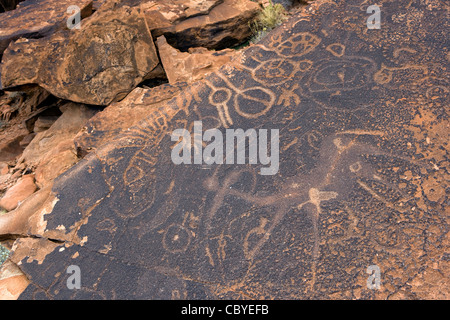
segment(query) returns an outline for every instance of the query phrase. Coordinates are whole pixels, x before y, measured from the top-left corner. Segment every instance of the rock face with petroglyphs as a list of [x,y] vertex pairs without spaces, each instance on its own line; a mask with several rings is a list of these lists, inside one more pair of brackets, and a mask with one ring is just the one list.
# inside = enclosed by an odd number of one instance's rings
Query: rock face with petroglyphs
[[[4,89],[30,84],[37,84],[44,88],[57,97],[81,103],[96,105],[107,105],[114,101],[122,99],[141,82],[151,75],[152,71],[158,66],[159,62],[154,44],[144,16],[139,8],[124,7],[113,11],[98,12],[83,21],[84,25],[80,30],[64,30],[55,34],[50,38],[32,39],[20,39],[10,45],[4,53],[2,65],[2,84]],[[121,24],[117,23],[119,17]]]
[[[390,299],[449,298],[448,231],[449,124],[448,119],[449,84],[447,38],[447,3],[442,0],[416,1],[381,0],[382,18],[381,29],[367,29],[366,1],[360,0],[318,0],[272,32],[261,42],[244,50],[240,57],[200,81],[188,86],[170,100],[147,110],[143,120],[108,142],[97,146],[80,162],[55,180],[52,190],[43,191],[34,199],[32,216],[25,210],[22,218],[5,216],[17,222],[6,230],[0,216],[0,233],[21,234],[12,247],[11,261],[20,266],[30,282],[20,299],[247,299]],[[274,175],[259,175],[262,164],[175,165],[171,158],[171,133],[178,128],[192,131],[194,121],[202,121],[203,129],[279,129],[279,172]],[[67,288],[68,266],[79,266],[81,273],[81,290]],[[381,288],[368,288],[368,268],[374,266],[380,269]],[[145,101],[145,92],[134,92]]]
[[142,120],[142,116],[147,113],[149,109],[158,107],[180,93],[186,87],[187,83],[177,83],[173,85],[165,84],[147,89],[138,87],[131,92],[124,100],[112,104],[97,114],[89,120],[75,138],[75,146],[78,154],[82,156],[102,146],[120,133],[137,124]]

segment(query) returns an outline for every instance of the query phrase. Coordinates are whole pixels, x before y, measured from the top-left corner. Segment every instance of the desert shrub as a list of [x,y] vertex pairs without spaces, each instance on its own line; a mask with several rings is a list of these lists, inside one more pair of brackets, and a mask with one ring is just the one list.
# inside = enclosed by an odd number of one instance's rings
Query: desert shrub
[[4,261],[8,258],[9,254],[9,250],[4,247],[0,244],[0,265],[3,264]]
[[253,22],[250,23],[250,27],[252,31],[253,36],[250,42],[254,43],[258,42],[269,32],[273,29],[280,25],[285,21],[287,17],[287,13],[285,9],[282,4],[277,3],[275,4],[270,0],[269,5],[262,9]]

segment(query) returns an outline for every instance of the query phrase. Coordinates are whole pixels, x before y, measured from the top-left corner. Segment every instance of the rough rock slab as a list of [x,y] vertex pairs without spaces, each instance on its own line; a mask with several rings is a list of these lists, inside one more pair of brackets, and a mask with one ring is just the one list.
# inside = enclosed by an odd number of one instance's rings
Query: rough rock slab
[[124,6],[133,7],[141,7],[146,15],[150,26],[166,27],[186,19],[200,15],[208,15],[211,10],[218,5],[224,2],[224,0],[104,0],[102,5],[100,8],[101,11],[115,10]]
[[178,49],[185,51],[193,47],[204,47],[218,50],[238,45],[246,41],[251,35],[249,24],[255,17],[261,8],[258,4],[250,0],[211,0],[205,1],[193,0],[108,0],[101,7],[101,11],[114,10],[123,6],[140,7],[145,14],[148,25],[155,39],[162,35],[166,36],[170,44]]
[[144,115],[150,112],[152,108],[156,108],[181,92],[187,85],[186,83],[178,83],[173,85],[165,84],[150,89],[138,88],[134,89],[126,98],[119,102],[114,103],[110,105],[90,119],[74,139],[78,156],[83,157],[88,153],[102,146],[106,143],[114,139],[116,136],[137,124],[142,120]]
[[0,12],[3,12],[13,10],[15,9],[17,5],[21,0],[0,0]]
[[164,36],[162,36],[157,39],[156,43],[161,61],[170,84],[174,84],[178,82],[184,82],[191,83],[202,79],[207,75],[217,70],[223,65],[230,62],[236,54],[236,51],[232,49],[226,49],[218,51],[211,51],[205,48],[190,48],[188,52],[181,52],[168,44]]
[[51,191],[51,184],[49,186],[39,190],[30,196],[17,208],[5,214],[0,215],[0,233],[4,234],[21,235],[25,236],[33,234],[33,231],[39,223],[38,221],[30,221],[30,217],[32,217],[36,211],[40,210],[49,196]]
[[[35,219],[42,222],[33,231],[42,237],[16,240],[11,261],[20,264],[31,283],[20,299],[121,299],[125,298],[200,299],[228,298],[325,299],[392,299],[449,298],[448,236],[449,224],[446,216],[449,158],[448,102],[449,94],[448,54],[444,47],[448,34],[445,1],[379,1],[383,17],[381,30],[367,30],[364,0],[320,0],[276,30],[260,43],[245,50],[241,59],[194,84],[163,106],[151,110],[142,122],[86,158],[56,180],[51,195]],[[280,130],[280,167],[277,175],[259,176],[260,165],[174,165],[171,160],[171,131],[181,128],[191,129],[195,120],[202,120],[205,128],[263,128]],[[82,286],[81,290],[69,290],[66,285],[68,265],[77,265],[81,268]],[[367,288],[367,268],[373,264],[381,269],[381,287],[377,290]],[[60,239],[63,245],[45,239]]]
[[14,263],[7,261],[2,267],[0,274],[0,300],[17,300],[21,293],[29,284],[29,282],[26,277]]
[[27,0],[20,3],[15,10],[5,12],[0,14],[0,56],[8,46],[10,42],[19,39],[20,37],[29,38],[38,38],[47,36],[52,34],[56,31],[67,27],[67,20],[72,14],[67,12],[68,6],[75,5],[80,8],[82,18],[86,17],[92,14],[92,0]]
[[37,185],[36,187],[34,175],[25,175],[11,188],[7,191],[5,195],[0,199],[0,208],[4,208],[8,211],[12,211],[23,201],[31,195],[37,190]]
[[41,188],[50,183],[58,176],[78,161],[75,149],[74,138],[79,131],[86,125],[87,121],[95,115],[97,111],[86,106],[73,103],[68,103],[60,107],[63,113],[51,126],[49,129],[38,133],[30,144],[26,147],[17,163],[25,162],[27,166],[35,168],[37,185]]
[[139,9],[126,7],[112,11],[97,12],[83,22],[80,30],[67,30],[61,31],[50,37],[30,40],[26,39],[21,39],[10,45],[4,54],[2,66],[2,84],[4,88],[14,87],[31,83],[38,84],[57,97],[81,103],[96,105],[107,105],[113,101],[122,99],[151,73],[157,66],[159,62],[154,44],[143,14]]
[[153,26],[150,21],[149,24],[152,29],[152,35],[157,38],[162,35],[166,37],[168,42],[177,49],[185,51],[193,47],[202,47],[219,50],[235,46],[245,42],[252,34],[249,24],[256,16],[260,9],[258,4],[250,0],[224,0],[224,2],[216,6],[206,15],[200,15],[188,18],[166,27],[162,24]]
[[[154,21],[168,25],[172,25],[182,20],[201,15],[208,15],[213,8],[222,3],[224,0],[168,0],[145,1],[140,1],[149,21]],[[127,1],[123,2],[127,4]]]

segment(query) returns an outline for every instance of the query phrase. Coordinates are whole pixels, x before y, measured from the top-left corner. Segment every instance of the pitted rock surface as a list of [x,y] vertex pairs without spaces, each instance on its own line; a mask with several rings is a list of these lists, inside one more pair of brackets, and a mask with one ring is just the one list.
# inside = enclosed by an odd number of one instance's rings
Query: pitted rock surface
[[[271,33],[260,43],[245,50],[240,58],[186,89],[170,101],[148,111],[143,121],[93,153],[57,179],[46,202],[29,221],[28,233],[41,236],[19,239],[14,245],[12,258],[32,282],[21,295],[22,299],[127,299],[146,298],[179,299],[256,298],[299,299],[448,298],[448,171],[449,129],[448,118],[449,84],[448,19],[448,6],[445,1],[379,0],[383,18],[380,30],[367,30],[367,2],[360,0],[314,2],[304,11]],[[206,128],[263,128],[280,130],[280,170],[275,176],[258,175],[261,165],[173,165],[171,158],[171,131],[181,128],[192,130],[193,122],[201,120]],[[81,268],[82,286],[81,290],[69,290],[66,285],[69,265],[77,265]],[[381,272],[381,288],[375,291],[367,287],[367,267],[377,265]]]

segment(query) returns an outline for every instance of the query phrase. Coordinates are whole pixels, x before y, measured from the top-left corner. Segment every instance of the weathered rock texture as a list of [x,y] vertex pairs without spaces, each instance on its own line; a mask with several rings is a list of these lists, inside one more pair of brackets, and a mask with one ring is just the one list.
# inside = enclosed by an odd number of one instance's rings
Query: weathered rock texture
[[19,180],[13,187],[9,189],[6,193],[0,200],[0,208],[4,208],[8,211],[14,210],[19,204],[19,203],[23,201],[35,192],[37,188],[34,182],[35,182],[34,175],[26,175]]
[[[168,27],[176,23],[189,18],[201,15],[208,15],[213,8],[225,1],[223,0],[175,0],[163,1],[159,0],[147,1],[140,1],[140,2],[148,18],[152,25],[162,27]],[[128,1],[126,0],[122,3],[132,2],[136,3],[136,1]]]
[[18,3],[24,0],[0,0],[0,12],[10,11],[11,10],[15,9]]
[[29,88],[27,91],[8,93],[1,97],[0,98],[0,121],[5,120],[7,124],[8,130],[0,130],[0,161],[9,161],[13,160],[23,152],[24,147],[22,143],[23,139],[32,131],[32,127],[28,128],[27,123],[22,123],[21,119],[25,117],[26,118],[32,119],[34,114],[42,113],[41,104],[44,103],[49,96],[48,92],[38,87],[34,88]]
[[97,112],[85,106],[73,103],[69,103],[61,107],[63,114],[53,123],[49,129],[38,133],[24,151],[18,162],[25,162],[27,166],[35,168],[36,176],[36,181],[39,187],[43,187],[50,183],[58,176],[78,161],[75,149],[74,138],[77,133],[84,127],[87,121]]
[[226,0],[211,9],[207,15],[197,15],[181,21],[177,23],[169,23],[164,24],[160,22],[156,24],[152,24],[153,18],[155,13],[146,11],[153,37],[165,36],[170,44],[180,50],[187,50],[193,47],[202,47],[218,50],[238,45],[247,40],[252,34],[249,24],[255,17],[260,9],[258,4],[250,0]]
[[219,51],[210,51],[205,48],[190,48],[188,52],[181,52],[168,44],[164,36],[162,36],[157,39],[157,45],[162,64],[166,73],[169,83],[174,84],[177,82],[184,82],[191,83],[204,78],[204,77],[212,72],[217,70],[223,65],[230,62],[232,58],[236,55],[236,51],[232,49],[227,49]]
[[[75,5],[80,8],[81,18],[89,16],[92,12],[92,0],[27,0],[20,3],[16,9],[11,11],[5,12],[0,14],[0,57],[11,41],[17,40],[21,37],[28,38],[38,38],[47,36],[52,34],[56,31],[67,27],[67,20],[73,13],[67,13],[68,6]],[[19,1],[1,1],[10,9],[13,3]]]
[[110,11],[124,6],[141,7],[145,14],[150,29],[154,38],[165,35],[171,45],[178,49],[187,51],[191,47],[205,47],[211,49],[222,49],[240,44],[248,39],[251,35],[249,24],[254,18],[260,9],[258,4],[250,0],[210,0],[204,1],[192,0],[108,0],[101,7],[100,11]]
[[[91,154],[56,180],[47,200],[30,218],[40,221],[32,232],[40,236],[15,240],[11,261],[20,265],[31,282],[20,299],[122,299],[127,298],[198,299],[265,298],[288,299],[392,299],[449,298],[448,229],[448,197],[449,139],[448,102],[449,94],[448,53],[444,47],[449,28],[445,1],[378,1],[384,16],[380,30],[367,30],[366,0],[317,0],[306,11],[290,20],[258,44],[246,49],[239,60],[195,83],[161,106],[149,109],[143,121]],[[175,129],[186,128],[192,132],[193,122],[202,120],[204,130],[215,127],[225,133],[225,128],[263,128],[280,130],[280,169],[274,177],[258,175],[261,165],[173,165],[171,151],[175,144],[170,136]],[[77,265],[81,268],[82,286],[81,290],[69,290],[66,285],[69,265]],[[367,267],[377,265],[381,272],[381,288],[375,291],[367,287]]]
[[29,281],[26,277],[21,271],[13,262],[7,261],[2,267],[0,274],[0,300],[16,300],[20,295],[23,290],[29,285]]
[[9,161],[13,160],[17,157],[24,151],[24,147],[19,144],[28,134],[28,130],[23,126],[14,128],[11,133],[10,131],[8,136],[0,133],[0,137],[5,138],[0,141],[0,161]]
[[107,105],[113,101],[122,99],[157,67],[159,62],[154,45],[143,14],[139,9],[124,8],[111,11],[98,12],[83,21],[81,30],[71,30],[61,31],[49,38],[31,40],[25,39],[18,40],[7,49],[4,54],[2,68],[2,84],[4,88],[13,87],[31,83],[38,84],[57,97],[77,102],[96,105]]
[[186,83],[178,83],[174,85],[165,84],[149,89],[137,88],[130,93],[124,100],[112,104],[97,114],[91,119],[87,123],[74,139],[77,153],[80,157],[84,157],[87,153],[100,147],[106,143],[114,139],[114,137],[125,131],[138,123],[143,119],[143,115],[147,114],[151,109],[160,106],[168,100],[179,94],[186,85]]
[[105,1],[106,0],[93,0],[93,9],[95,10],[99,10]]
[[5,175],[9,172],[8,167],[8,165],[4,162],[0,162],[0,175]]
[[23,236],[31,235],[35,234],[36,230],[40,223],[36,220],[30,219],[37,211],[41,210],[51,192],[51,185],[39,190],[30,196],[17,208],[5,214],[0,215],[0,233],[4,236],[6,235]]

